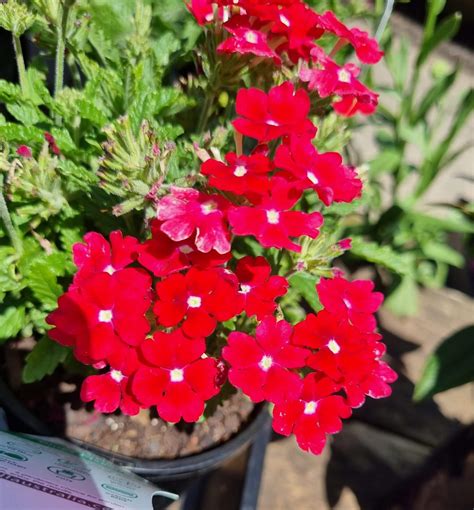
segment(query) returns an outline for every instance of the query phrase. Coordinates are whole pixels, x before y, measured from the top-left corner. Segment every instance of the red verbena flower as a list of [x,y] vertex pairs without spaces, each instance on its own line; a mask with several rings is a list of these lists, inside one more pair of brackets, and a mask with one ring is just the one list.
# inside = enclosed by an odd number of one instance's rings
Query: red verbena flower
[[305,376],[300,393],[297,398],[276,404],[273,411],[273,428],[276,432],[286,436],[294,433],[298,444],[302,449],[317,455],[321,453],[326,443],[326,435],[339,432],[342,427],[341,418],[348,418],[351,414],[351,410],[342,397],[334,394],[339,389],[338,385],[326,377],[313,373]]
[[270,182],[268,178],[268,174],[272,169],[272,163],[270,159],[263,154],[258,153],[248,156],[238,156],[234,153],[227,153],[226,158],[227,164],[210,158],[201,165],[201,173],[209,177],[209,185],[219,189],[248,197],[253,201],[258,200],[258,197],[269,189]]
[[179,328],[171,333],[157,332],[152,338],[144,341],[140,349],[143,357],[149,367],[141,366],[133,377],[132,390],[136,398],[146,406],[155,405],[161,418],[169,422],[175,423],[183,419],[188,422],[196,422],[203,413],[205,401],[218,393],[219,387],[216,382],[218,374],[216,359],[208,357],[203,357],[206,346],[203,338],[188,339]]
[[368,115],[375,112],[378,102],[378,95],[361,83],[357,78],[360,72],[360,68],[350,62],[341,67],[328,57],[320,47],[315,46],[311,52],[313,64],[312,68],[302,68],[299,75],[301,80],[308,83],[308,90],[317,90],[318,94],[323,98],[334,95],[340,98],[332,104],[336,112],[345,116],[351,116],[359,112]]
[[364,63],[369,64],[375,64],[382,58],[383,53],[380,49],[377,41],[369,36],[367,32],[362,31],[357,28],[350,29],[337,18],[333,12],[329,11],[319,16],[319,26],[326,31],[334,34],[340,38],[342,42],[349,43],[354,49],[358,58]]
[[97,274],[82,283],[80,287],[74,287],[58,299],[58,308],[47,317],[46,322],[56,328],[48,332],[49,336],[60,344],[73,347],[75,356],[83,363],[90,364],[109,360],[120,347],[122,342],[134,346],[141,342],[151,328],[145,316],[150,304],[151,277],[142,270],[129,268],[110,275],[104,272]]
[[207,0],[191,0],[186,2],[186,6],[191,13],[195,18],[199,25],[204,25],[213,21],[214,17],[213,12],[213,8],[211,2]]
[[302,189],[312,188],[327,207],[334,201],[339,202],[350,202],[361,195],[362,183],[357,177],[355,171],[343,164],[341,155],[336,152],[318,153],[315,147],[307,138],[293,136],[278,147],[275,157],[275,165],[279,168],[285,170],[290,174],[290,178],[296,180]]
[[383,299],[383,294],[379,292],[373,292],[374,285],[372,281],[366,280],[361,280],[349,281],[341,277],[330,279],[322,278],[316,287],[320,301],[324,307],[331,313],[341,318],[347,320],[363,332],[372,332],[376,326],[376,321],[373,315],[378,309],[382,303]]
[[266,33],[258,29],[258,25],[254,27],[248,16],[237,15],[232,17],[229,21],[224,24],[224,28],[232,35],[224,40],[217,48],[217,53],[237,53],[242,55],[249,54],[259,57],[269,58],[273,58],[276,63],[280,63],[280,58],[274,50],[269,46]]
[[152,238],[146,241],[139,247],[138,254],[138,259],[139,263],[149,270],[156,276],[163,277],[193,266],[202,269],[219,266],[225,264],[230,258],[230,252],[222,255],[213,250],[207,253],[198,251],[193,241],[189,239],[177,242],[170,239],[161,229],[161,222],[158,220],[153,220],[151,224]]
[[157,283],[156,290],[158,297],[153,309],[161,325],[165,327],[175,326],[184,319],[182,327],[184,332],[190,337],[208,336],[213,332],[218,321],[225,321],[242,312],[243,300],[238,293],[237,282],[229,278],[223,278],[221,272],[215,269],[203,270],[192,268],[186,274],[176,273]]
[[296,398],[301,388],[301,377],[290,370],[304,366],[308,351],[302,348],[293,346],[290,342],[292,331],[291,325],[283,320],[277,322],[274,317],[268,316],[257,326],[255,338],[242,332],[231,332],[228,338],[228,345],[222,349],[223,357],[230,365],[228,377],[230,382],[235,386],[239,388],[255,402],[259,402],[265,399],[275,403]]
[[263,256],[257,257],[246,256],[240,259],[237,264],[235,272],[240,284],[240,293],[244,298],[244,310],[248,316],[255,315],[258,320],[262,320],[264,316],[273,314],[276,308],[275,299],[282,296],[286,293],[288,286],[287,280],[281,276],[271,276],[271,268],[269,263]]
[[17,149],[16,151],[17,155],[18,155],[24,158],[30,158],[32,157],[32,153],[31,148],[25,145],[20,145]]
[[174,241],[182,241],[192,237],[198,250],[208,254],[212,249],[221,254],[229,252],[230,248],[229,234],[226,227],[224,212],[228,206],[228,202],[221,196],[204,194],[193,188],[183,188],[173,187],[170,194],[160,200],[157,205],[157,218],[162,221],[161,230]]
[[51,133],[47,132],[44,132],[44,137],[48,144],[50,150],[56,155],[60,155],[61,153],[60,149],[59,148],[56,143],[56,141],[54,137]]
[[310,109],[310,102],[307,92],[302,89],[295,91],[292,83],[286,81],[281,85],[271,88],[268,94],[256,88],[242,89],[238,91],[236,103],[236,110],[239,117],[232,122],[236,130],[246,136],[254,138],[262,142],[266,142],[291,133],[305,134],[312,138],[316,134],[316,129],[312,123],[307,117]]
[[73,260],[78,269],[77,273],[74,277],[74,283],[79,284],[83,282],[93,275],[104,272],[111,274],[123,269],[130,264],[136,259],[139,245],[138,240],[131,236],[123,236],[122,231],[112,231],[109,236],[110,244],[101,234],[94,232],[89,232],[84,237],[84,243],[77,243],[73,245]]
[[261,202],[254,207],[243,206],[230,208],[228,216],[234,235],[254,235],[261,244],[265,247],[285,248],[297,252],[301,252],[301,246],[290,240],[291,237],[309,236],[314,239],[318,236],[320,227],[323,221],[320,212],[308,213],[290,210],[301,196],[301,192],[281,177],[274,177],[272,181],[272,188],[268,194],[262,197]]

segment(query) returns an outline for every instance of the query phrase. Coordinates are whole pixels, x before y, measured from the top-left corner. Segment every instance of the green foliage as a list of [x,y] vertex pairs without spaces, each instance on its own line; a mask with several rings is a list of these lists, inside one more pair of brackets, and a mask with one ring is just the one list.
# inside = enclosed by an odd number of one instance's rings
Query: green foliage
[[474,337],[474,326],[469,326],[455,333],[441,342],[433,354],[430,355],[426,363],[422,377],[415,386],[414,399],[418,401],[428,398],[436,394],[465,384],[474,381],[474,351],[473,347]]
[[53,341],[46,336],[40,339],[26,358],[26,362],[22,374],[22,379],[24,383],[30,383],[38,381],[42,379],[47,375],[51,375],[60,363],[64,362],[70,351],[71,350]]
[[[421,212],[421,202],[436,179],[467,147],[458,147],[457,136],[474,111],[474,89],[466,90],[457,98],[453,97],[453,87],[459,75],[459,66],[433,61],[433,53],[441,43],[451,39],[460,27],[460,15],[456,13],[440,21],[439,16],[445,4],[444,0],[431,0],[428,6],[422,41],[412,66],[407,39],[395,39],[388,30],[384,39],[385,61],[392,79],[391,86],[380,87],[382,94],[378,112],[371,121],[376,131],[376,140],[380,149],[377,155],[369,164],[367,188],[372,194],[370,202],[366,202],[357,212],[358,219],[347,226],[346,234],[355,238],[351,255],[375,264],[384,275],[384,280],[388,282],[389,294],[386,305],[399,314],[412,314],[416,312],[416,292],[419,285],[440,286],[444,283],[449,266],[462,267],[464,263],[463,256],[448,246],[448,234],[452,232],[473,233],[473,223],[447,204],[440,204],[430,208],[430,212]],[[432,76],[428,87],[421,84],[420,76]],[[447,101],[451,101],[449,111],[454,112],[450,121],[446,114]],[[390,108],[383,103],[390,91],[391,95]],[[389,191],[382,201],[381,189]],[[386,276],[387,269],[394,276],[390,279]]]

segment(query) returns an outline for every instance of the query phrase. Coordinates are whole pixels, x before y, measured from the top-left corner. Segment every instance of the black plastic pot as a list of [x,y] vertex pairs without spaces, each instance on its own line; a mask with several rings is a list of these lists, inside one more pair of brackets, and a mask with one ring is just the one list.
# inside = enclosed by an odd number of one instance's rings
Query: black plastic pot
[[[205,474],[219,467],[223,462],[232,458],[253,443],[259,432],[269,422],[269,413],[266,405],[257,405],[248,422],[241,431],[224,443],[206,451],[191,456],[168,460],[156,460],[140,459],[112,453],[108,451],[78,440],[70,440],[75,444],[87,450],[97,454],[120,466],[125,467],[132,472],[160,485],[163,489],[181,493],[195,480]],[[4,408],[11,429],[15,431],[44,435],[53,435],[47,426],[36,418],[12,393],[5,383],[0,378],[0,407]]]

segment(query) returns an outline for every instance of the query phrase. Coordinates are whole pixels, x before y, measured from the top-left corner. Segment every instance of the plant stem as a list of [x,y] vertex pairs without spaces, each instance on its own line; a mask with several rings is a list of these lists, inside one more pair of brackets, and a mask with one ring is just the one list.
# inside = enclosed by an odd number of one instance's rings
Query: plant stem
[[380,40],[384,32],[389,20],[393,10],[394,4],[394,0],[387,0],[386,2],[384,11],[380,21],[376,32],[375,37],[378,40]]
[[29,90],[28,81],[26,73],[26,69],[22,50],[20,38],[13,34],[13,43],[16,59],[19,78],[20,85],[22,92],[24,96],[29,96]]
[[64,75],[65,47],[65,38],[70,4],[70,0],[64,0],[59,2],[58,11],[57,40],[56,52],[55,71],[54,96],[56,97],[63,87]]
[[210,116],[213,100],[214,95],[208,93],[206,96],[200,115],[198,123],[197,131],[199,135],[202,135],[206,128]]
[[16,252],[17,257],[21,255],[23,251],[22,243],[20,238],[12,222],[3,193],[3,184],[0,180],[0,216],[5,226],[7,233]]

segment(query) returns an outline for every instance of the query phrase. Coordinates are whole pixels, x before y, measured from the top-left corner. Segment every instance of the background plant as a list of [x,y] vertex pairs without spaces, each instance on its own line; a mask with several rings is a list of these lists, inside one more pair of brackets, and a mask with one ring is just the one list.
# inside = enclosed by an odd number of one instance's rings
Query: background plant
[[[366,193],[345,232],[353,237],[353,249],[349,257],[356,256],[375,264],[390,293],[385,304],[398,314],[416,314],[418,286],[439,287],[445,283],[449,266],[460,267],[464,265],[463,255],[449,246],[448,234],[454,232],[466,235],[473,232],[473,226],[464,212],[467,205],[442,203],[426,205],[425,196],[439,175],[467,149],[469,145],[459,146],[458,136],[474,110],[474,89],[465,90],[459,98],[453,99],[451,92],[460,72],[459,65],[434,60],[434,53],[440,44],[453,38],[460,26],[460,14],[456,13],[440,21],[439,16],[445,4],[444,0],[429,1],[421,44],[412,65],[408,39],[395,37],[388,29],[382,43],[386,56],[385,60],[391,77],[391,84],[376,87],[383,96],[376,115],[370,118],[379,149],[377,157],[368,163]],[[422,76],[431,80],[427,89],[422,82]]]

